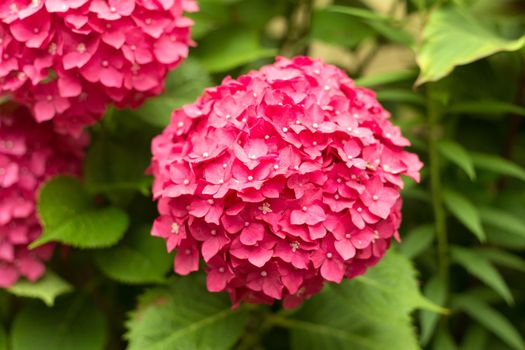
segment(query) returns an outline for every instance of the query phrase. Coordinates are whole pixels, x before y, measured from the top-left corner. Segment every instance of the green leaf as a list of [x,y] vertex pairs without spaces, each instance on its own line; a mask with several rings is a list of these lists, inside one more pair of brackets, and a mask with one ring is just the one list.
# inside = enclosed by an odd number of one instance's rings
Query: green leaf
[[61,349],[90,350],[104,350],[108,339],[106,320],[101,312],[95,307],[87,302],[81,296],[71,300],[60,300],[55,307],[49,308],[42,304],[33,303],[26,306],[16,315],[11,334],[12,350],[54,350]]
[[487,329],[498,337],[509,346],[513,349],[517,350],[521,350],[525,349],[525,344],[519,332],[514,327],[511,322],[498,312],[487,304],[472,296],[458,296],[453,299],[453,306],[457,309],[463,311]]
[[[437,276],[435,276],[427,282],[424,288],[424,296],[437,305],[444,305],[447,297],[447,287],[445,282]],[[434,312],[423,310],[420,313],[421,330],[420,341],[422,345],[428,344],[435,330],[440,315]]]
[[377,91],[377,97],[380,102],[390,102],[407,103],[419,106],[425,106],[425,100],[422,96],[417,94],[412,91],[400,89],[388,89],[386,90],[381,90]]
[[423,41],[417,53],[417,61],[421,71],[420,75],[416,83],[418,85],[431,81],[436,81],[448,75],[457,66],[467,64],[499,52],[520,50],[525,43],[525,36],[515,40],[505,40],[467,12],[457,7],[445,7],[440,9],[432,11],[423,32]]
[[477,208],[466,198],[462,195],[451,190],[445,190],[443,193],[443,200],[448,210],[462,223],[481,241],[485,241],[486,237],[485,233],[481,224],[481,219]]
[[523,181],[525,181],[525,169],[514,163],[508,160],[496,155],[480,153],[471,153],[471,157],[476,167],[477,168],[497,173],[503,175],[514,177]]
[[364,275],[340,284],[327,284],[322,292],[303,303],[302,307],[290,318],[276,316],[272,321],[276,324],[291,330],[292,349],[305,349],[314,350],[337,349],[404,350],[419,349],[417,339],[411,323],[410,313],[416,308],[430,306],[429,302],[420,294],[416,279],[416,272],[406,257],[390,251],[378,265],[371,269]]
[[406,237],[402,237],[402,241],[399,247],[399,251],[410,259],[413,259],[418,256],[428,248],[432,243],[434,239],[435,235],[434,228],[432,224],[425,224],[417,227],[413,229],[406,234]]
[[56,298],[59,296],[72,291],[73,287],[67,282],[50,270],[48,269],[43,277],[39,280],[35,282],[31,282],[26,280],[20,280],[14,285],[7,289],[9,292],[19,297],[34,298],[41,299],[47,306],[53,306]]
[[514,269],[525,273],[525,260],[517,256],[500,249],[494,248],[481,248],[476,250],[477,254],[482,256],[497,265],[498,265]]
[[151,179],[143,175],[147,166],[138,161],[136,155],[128,148],[110,140],[106,135],[102,135],[91,146],[86,157],[84,176],[86,189],[93,193],[103,193],[111,195],[117,193],[139,191],[145,195],[149,195],[149,190],[151,183]]
[[498,271],[487,258],[479,254],[475,251],[456,246],[451,249],[452,260],[463,267],[470,273],[495,291],[508,303],[513,303],[513,297],[506,283]]
[[133,313],[127,324],[128,330],[126,337],[129,341],[128,350],[168,350],[206,349],[223,350],[230,349],[242,335],[247,321],[248,314],[243,308],[233,311],[228,297],[223,293],[218,294],[207,292],[203,274],[194,274],[187,277],[174,279],[168,286],[148,290],[140,299],[138,307]]
[[461,345],[460,350],[479,350],[486,349],[486,346],[488,338],[488,333],[485,329],[475,323],[474,325],[470,326],[466,332]]
[[53,179],[45,184],[40,192],[38,203],[38,212],[43,225],[42,235],[29,247],[34,248],[52,241],[63,243],[67,245],[79,248],[97,248],[108,247],[115,244],[121,239],[129,224],[129,218],[123,210],[114,207],[96,208],[94,202],[84,190],[78,179],[62,176]]
[[412,46],[414,42],[414,38],[399,25],[402,23],[396,22],[393,18],[387,17],[366,9],[347,6],[327,6],[326,11],[348,15],[356,18],[361,19],[382,36],[394,42],[396,42],[406,46]]
[[451,140],[441,140],[438,144],[438,148],[440,152],[444,157],[452,162],[461,168],[469,177],[473,181],[476,177],[476,175],[473,162],[468,152],[459,144]]
[[4,328],[3,329],[3,325],[0,324],[0,350],[8,350],[8,340],[7,335]]
[[225,28],[212,33],[199,43],[199,47],[195,52],[200,57],[200,61],[206,70],[212,73],[224,72],[254,61],[258,59],[275,56],[277,50],[261,47],[258,31],[240,28],[235,28]]
[[384,85],[394,83],[411,80],[417,76],[417,72],[412,70],[408,71],[402,71],[382,73],[363,77],[354,80],[357,86],[368,87],[372,87],[380,85]]
[[436,350],[457,350],[457,347],[452,337],[447,328],[443,327],[440,327],[440,328],[436,334],[435,340],[433,344],[433,349]]
[[[367,25],[357,20],[349,21],[346,14],[332,12],[326,9],[324,9],[315,11],[313,15],[310,35],[312,39],[351,48],[355,47],[365,39],[374,35],[374,31],[370,29]],[[347,33],[353,33],[350,35]]]
[[203,93],[204,89],[213,85],[211,78],[207,72],[197,60],[189,58],[181,66],[171,72],[167,77],[165,90],[163,94],[157,97],[147,100],[143,106],[133,112],[143,120],[155,126],[163,128],[169,124],[173,110],[195,101],[197,97]]
[[522,116],[525,116],[525,108],[519,106],[514,104],[502,101],[494,100],[478,100],[476,101],[464,101],[453,104],[449,107],[448,112],[454,114],[486,114],[490,115],[495,114],[514,114]]
[[151,237],[149,227],[132,230],[118,246],[105,250],[95,252],[95,261],[100,270],[109,277],[117,281],[132,284],[151,283],[162,282],[165,278],[165,274],[170,270],[174,257],[166,252],[164,241],[157,238]]

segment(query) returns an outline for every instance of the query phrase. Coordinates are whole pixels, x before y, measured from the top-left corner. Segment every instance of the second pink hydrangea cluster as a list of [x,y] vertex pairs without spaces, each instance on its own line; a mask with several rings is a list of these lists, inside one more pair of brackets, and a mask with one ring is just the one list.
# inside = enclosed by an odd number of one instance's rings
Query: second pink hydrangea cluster
[[113,102],[120,106],[136,106],[146,98],[160,93],[168,71],[178,65],[188,54],[188,47],[193,44],[190,38],[191,20],[183,16],[184,11],[192,12],[198,10],[195,0],[6,0],[0,2],[0,93],[11,93],[16,100],[31,107],[36,120],[40,122],[53,119],[60,130],[79,133],[83,126],[90,124],[101,117],[108,103]]
[[86,139],[84,134],[79,139],[56,134],[49,123],[38,124],[33,119],[28,110],[20,108],[12,110],[10,105],[3,105],[0,111],[0,288],[6,288],[15,283],[22,276],[31,281],[37,280],[44,274],[45,268],[43,261],[48,260],[52,253],[52,246],[48,245],[32,250],[27,246],[41,234],[41,227],[36,214],[35,203],[38,189],[44,181],[57,174],[72,174],[76,175],[80,173]]
[[165,238],[170,251],[176,248],[175,271],[182,275],[198,270],[200,256],[206,263],[208,290],[213,291],[228,291],[235,306],[242,300],[259,303],[269,303],[283,298],[285,306],[292,307],[321,289],[324,281],[338,282],[361,274],[384,255],[400,224],[401,201],[399,192],[403,185],[400,175],[407,175],[418,181],[421,164],[417,156],[403,150],[409,143],[388,119],[389,115],[376,100],[373,92],[356,86],[344,72],[333,66],[305,57],[291,59],[279,58],[276,63],[233,80],[227,77],[220,86],[208,89],[196,102],[174,112],[171,124],[154,141],[152,147],[154,157],[151,169],[155,177],[154,192],[160,214],[153,227],[152,235]]

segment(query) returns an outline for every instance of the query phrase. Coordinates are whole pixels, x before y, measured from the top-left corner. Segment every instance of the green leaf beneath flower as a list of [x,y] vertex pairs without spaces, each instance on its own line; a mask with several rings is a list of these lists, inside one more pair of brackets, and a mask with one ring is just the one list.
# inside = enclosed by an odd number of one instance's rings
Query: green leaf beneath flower
[[14,285],[7,289],[9,292],[19,297],[34,298],[41,299],[47,306],[53,306],[56,298],[59,296],[72,291],[73,287],[67,282],[50,270],[47,270],[44,276],[39,280],[35,282],[31,282],[26,280],[20,280]]
[[99,248],[112,246],[122,238],[129,224],[129,218],[123,210],[113,207],[97,208],[92,198],[86,193],[79,180],[71,177],[61,176],[53,179],[45,184],[40,192],[38,203],[38,212],[43,225],[43,231],[41,236],[30,245],[31,249],[49,242],[58,242],[79,248]]
[[175,279],[167,286],[150,290],[140,297],[139,304],[127,324],[128,330],[126,337],[129,341],[128,350],[168,350],[206,349],[221,350],[230,349],[236,343],[243,333],[248,314],[244,309],[232,310],[228,297],[223,293],[211,293],[206,290],[205,282],[202,274],[194,274],[189,276]]

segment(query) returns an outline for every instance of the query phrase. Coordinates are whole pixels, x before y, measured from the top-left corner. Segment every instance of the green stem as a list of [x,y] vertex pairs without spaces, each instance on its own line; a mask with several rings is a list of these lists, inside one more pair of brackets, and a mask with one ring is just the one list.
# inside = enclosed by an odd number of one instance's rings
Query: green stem
[[442,194],[441,172],[440,165],[440,157],[438,151],[438,142],[440,137],[441,127],[440,129],[441,107],[440,102],[434,99],[430,89],[427,94],[428,130],[429,158],[430,172],[430,181],[434,219],[435,231],[437,239],[439,263],[439,273],[445,283],[448,281],[449,265],[448,246],[448,242],[446,222],[446,215],[443,203]]
[[314,0],[294,0],[294,6],[288,21],[288,30],[280,50],[280,54],[286,56],[291,57],[300,54],[307,54],[307,41],[311,20]]

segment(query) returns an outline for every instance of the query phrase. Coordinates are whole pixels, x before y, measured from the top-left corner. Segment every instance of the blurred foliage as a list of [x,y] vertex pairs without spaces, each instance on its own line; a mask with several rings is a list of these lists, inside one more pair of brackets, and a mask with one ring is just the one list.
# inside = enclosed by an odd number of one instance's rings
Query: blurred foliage
[[[23,282],[0,296],[0,350],[11,349],[171,349],[404,349],[524,350],[525,322],[525,124],[525,2],[517,0],[199,0],[201,11],[193,14],[196,46],[187,62],[169,75],[166,92],[137,110],[109,111],[103,121],[91,129],[92,143],[85,165],[85,180],[82,184],[63,177],[48,184],[41,193],[39,207],[46,231],[38,244],[50,241],[64,242],[79,249],[62,248],[54,258],[47,277],[30,289]],[[235,76],[273,61],[273,55],[291,52],[315,56],[346,69],[359,85],[373,88],[426,165],[421,186],[408,182],[404,192],[402,242],[379,265],[362,278],[329,287],[294,312],[246,306],[231,312],[225,296],[205,292],[201,276],[168,279],[171,257],[164,253],[163,243],[146,236],[157,209],[148,194],[151,181],[145,172],[150,160],[149,142],[168,122],[173,109],[194,100],[207,87],[219,83],[227,75]],[[64,205],[72,211],[66,218],[57,214]],[[39,298],[53,307],[26,298]],[[304,12],[295,20],[298,9]]]

